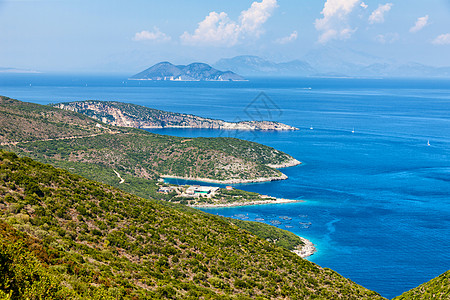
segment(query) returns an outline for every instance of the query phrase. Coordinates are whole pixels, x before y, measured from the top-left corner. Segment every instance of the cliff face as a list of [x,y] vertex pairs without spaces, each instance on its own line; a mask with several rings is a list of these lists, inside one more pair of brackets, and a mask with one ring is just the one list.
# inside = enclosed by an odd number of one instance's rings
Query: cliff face
[[210,119],[188,114],[182,114],[162,111],[132,104],[116,102],[88,101],[81,101],[79,102],[62,103],[53,105],[58,108],[78,112],[94,118],[110,125],[139,128],[196,128],[215,129],[238,130],[297,130],[297,128],[277,122],[269,121],[253,121],[227,122],[222,120]]

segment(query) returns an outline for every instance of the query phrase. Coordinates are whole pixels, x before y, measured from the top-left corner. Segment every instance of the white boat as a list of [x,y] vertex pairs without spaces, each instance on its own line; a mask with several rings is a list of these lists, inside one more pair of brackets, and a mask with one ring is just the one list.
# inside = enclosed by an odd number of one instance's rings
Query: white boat
[[355,133],[355,129],[353,127],[352,132],[353,133]]
[[427,146],[430,146],[430,141],[428,139],[427,143]]
[[313,130],[313,126],[312,127],[311,125],[310,130]]

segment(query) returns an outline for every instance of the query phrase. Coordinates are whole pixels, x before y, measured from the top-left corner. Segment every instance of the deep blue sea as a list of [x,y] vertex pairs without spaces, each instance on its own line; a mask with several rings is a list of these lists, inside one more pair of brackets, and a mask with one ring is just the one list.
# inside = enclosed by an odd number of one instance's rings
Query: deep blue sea
[[213,209],[203,209],[210,213],[253,220],[262,219],[267,223],[276,220],[282,222],[278,226],[309,239],[317,245],[318,252],[308,259],[321,266],[330,268],[358,283],[390,299],[450,269],[450,80],[392,79],[256,78],[246,82],[153,82],[127,81],[126,76],[24,75],[2,75],[0,77],[0,95],[41,104],[90,99],[124,101],[160,109],[228,120],[276,120],[301,129],[293,132],[243,132],[212,130],[160,129],[152,132],[180,136],[228,136],[251,140],[271,146],[286,152],[303,162],[302,165],[281,170],[290,178],[284,181],[254,184],[242,184],[235,187],[283,198],[304,200],[298,203]]

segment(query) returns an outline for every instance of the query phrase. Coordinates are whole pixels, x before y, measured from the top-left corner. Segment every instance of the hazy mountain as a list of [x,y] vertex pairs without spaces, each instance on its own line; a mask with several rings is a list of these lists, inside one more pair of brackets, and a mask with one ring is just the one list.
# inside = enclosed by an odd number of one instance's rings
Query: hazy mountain
[[246,79],[230,71],[223,72],[211,67],[210,65],[202,63],[193,63],[186,66],[182,65],[175,66],[169,62],[161,62],[131,77],[130,79],[137,80],[158,80],[181,81],[241,81]]
[[0,67],[0,73],[41,73],[39,72],[34,70],[22,69],[16,68],[4,67]]
[[222,59],[214,64],[215,67],[221,69],[227,69],[243,75],[262,76],[267,75],[290,76],[308,76],[316,72],[307,62],[297,60],[281,63],[276,63],[257,56],[244,55],[231,58]]
[[360,51],[335,47],[322,47],[309,52],[305,55],[304,60],[318,70],[318,75],[339,76],[372,77],[450,77],[450,67],[434,67],[412,62],[405,64],[373,55]]

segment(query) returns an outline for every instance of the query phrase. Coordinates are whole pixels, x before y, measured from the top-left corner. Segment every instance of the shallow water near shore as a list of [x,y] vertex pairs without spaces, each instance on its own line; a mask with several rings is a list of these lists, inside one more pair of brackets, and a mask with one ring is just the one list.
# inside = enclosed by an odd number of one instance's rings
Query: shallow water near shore
[[[271,205],[246,206],[225,208],[201,208],[206,212],[230,217],[263,222],[291,231],[310,240],[317,245],[318,252],[307,259],[324,267],[330,268],[358,283],[390,299],[450,269],[450,81],[436,80],[295,79],[256,79],[241,83],[199,82],[130,82],[118,77],[80,78],[21,76],[0,77],[0,94],[21,100],[42,103],[92,99],[124,101],[170,111],[188,113],[230,121],[245,120],[256,116],[249,113],[254,99],[263,91],[267,97],[265,117],[300,128],[297,132],[246,132],[188,129],[153,129],[155,133],[192,137],[230,136],[259,142],[289,153],[304,164],[282,170],[290,179],[282,181],[233,185],[238,188],[281,198],[301,200],[306,202]],[[172,179],[173,183],[183,184],[187,181]]]

